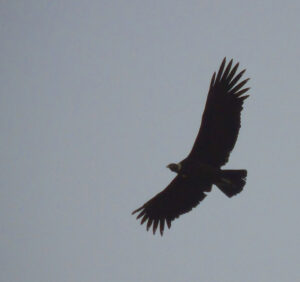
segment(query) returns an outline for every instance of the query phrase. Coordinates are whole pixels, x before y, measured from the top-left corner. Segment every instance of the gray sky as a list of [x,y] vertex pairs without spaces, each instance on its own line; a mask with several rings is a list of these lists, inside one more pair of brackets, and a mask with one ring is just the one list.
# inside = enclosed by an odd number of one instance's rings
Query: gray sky
[[[299,281],[300,228],[299,223],[299,125],[300,23],[299,16],[300,4],[295,1],[108,1],[8,1],[1,1],[0,18],[1,51],[0,102],[0,175],[0,280],[5,282],[150,281],[220,281],[224,282],[257,281]],[[169,163],[179,161],[187,155],[197,134],[211,76],[219,66],[224,55],[240,62],[250,78],[251,96],[245,104],[240,135],[227,168],[248,168],[248,181],[243,193],[229,200],[215,188],[198,207],[175,222],[163,237],[145,231],[130,213],[165,187],[174,176],[165,166]]]

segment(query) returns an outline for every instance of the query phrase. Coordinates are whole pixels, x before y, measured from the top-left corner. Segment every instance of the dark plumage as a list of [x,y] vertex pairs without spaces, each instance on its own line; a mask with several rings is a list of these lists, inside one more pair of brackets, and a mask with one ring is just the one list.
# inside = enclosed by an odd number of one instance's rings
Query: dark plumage
[[242,191],[246,182],[247,170],[221,170],[221,166],[227,163],[230,153],[234,147],[237,139],[240,127],[240,117],[244,100],[249,96],[247,95],[242,95],[250,89],[243,87],[249,79],[246,79],[239,83],[238,82],[244,73],[245,69],[236,75],[239,63],[232,67],[232,59],[225,68],[226,62],[226,58],[224,58],[217,74],[215,72],[212,77],[200,128],[194,144],[190,153],[186,158],[177,164],[171,164],[166,167],[178,174],[167,187],[139,208],[135,210],[132,214],[139,212],[137,219],[141,218],[141,224],[147,221],[147,231],[152,225],[154,234],[159,225],[161,235],[163,235],[165,223],[170,228],[173,220],[183,214],[188,212],[198,205],[206,196],[205,192],[209,192],[213,184],[217,185],[222,192],[229,197],[231,197]]

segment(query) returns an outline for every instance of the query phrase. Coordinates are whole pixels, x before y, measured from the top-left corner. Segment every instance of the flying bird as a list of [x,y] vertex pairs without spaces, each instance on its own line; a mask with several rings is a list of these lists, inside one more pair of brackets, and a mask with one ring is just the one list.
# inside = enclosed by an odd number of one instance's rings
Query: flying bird
[[227,163],[231,152],[236,142],[241,124],[241,113],[244,101],[249,95],[243,95],[251,88],[243,88],[249,79],[246,79],[238,83],[245,71],[244,69],[236,75],[239,63],[234,65],[231,59],[226,67],[226,58],[224,58],[218,71],[214,73],[211,80],[205,107],[200,128],[197,136],[191,151],[187,157],[178,163],[171,163],[166,167],[177,174],[177,175],[166,188],[140,207],[132,212],[132,214],[138,213],[137,219],[141,219],[141,224],[146,223],[147,232],[152,225],[154,235],[159,225],[161,235],[163,235],[165,224],[170,228],[171,222],[181,215],[190,211],[195,207],[206,197],[206,193],[211,191],[213,183],[229,198],[241,192],[246,182],[247,170],[242,169],[238,170],[224,170],[220,168]]

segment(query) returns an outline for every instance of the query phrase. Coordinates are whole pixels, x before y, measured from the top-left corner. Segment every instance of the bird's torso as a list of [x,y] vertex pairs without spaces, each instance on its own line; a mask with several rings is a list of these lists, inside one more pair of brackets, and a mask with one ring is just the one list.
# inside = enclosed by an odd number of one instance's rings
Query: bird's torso
[[212,183],[217,179],[220,177],[220,172],[222,171],[218,168],[198,161],[193,161],[186,159],[184,159],[184,160],[180,162],[181,166],[181,168],[178,174],[183,177],[186,178],[198,178]]

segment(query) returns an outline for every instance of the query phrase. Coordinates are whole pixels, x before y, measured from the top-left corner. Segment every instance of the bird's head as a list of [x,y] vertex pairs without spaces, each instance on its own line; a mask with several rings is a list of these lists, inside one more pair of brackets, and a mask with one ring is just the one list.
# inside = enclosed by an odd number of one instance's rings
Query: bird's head
[[178,173],[179,173],[179,172],[181,168],[181,164],[179,163],[180,164],[172,163],[168,165],[167,164],[167,168],[168,168],[172,171]]

